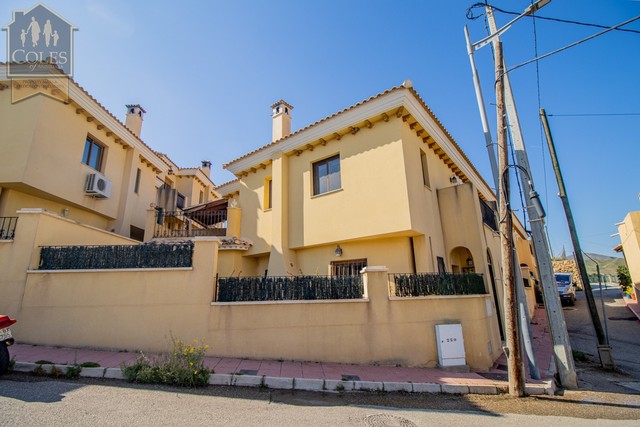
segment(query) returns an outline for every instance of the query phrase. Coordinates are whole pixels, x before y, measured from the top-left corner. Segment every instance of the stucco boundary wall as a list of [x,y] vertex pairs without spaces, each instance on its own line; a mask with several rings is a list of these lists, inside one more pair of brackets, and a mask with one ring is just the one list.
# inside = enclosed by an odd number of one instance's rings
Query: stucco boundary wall
[[[38,253],[14,268],[14,276],[21,270],[24,278],[21,285],[18,276],[10,286],[21,297],[14,300],[12,315],[19,318],[13,333],[23,343],[57,346],[156,352],[169,349],[171,336],[185,340],[202,339],[210,346],[208,354],[212,356],[367,364],[434,367],[439,364],[435,325],[445,323],[462,323],[467,364],[473,369],[488,369],[499,355],[500,347],[496,318],[488,295],[409,298],[389,298],[389,276],[385,267],[367,267],[363,275],[366,290],[364,299],[344,301],[303,301],[236,303],[214,303],[218,242],[214,237],[195,240],[192,269],[37,271]],[[15,242],[5,246],[26,245],[34,249],[43,244],[81,244],[78,240],[56,236],[52,229],[68,232],[60,223],[84,227],[53,215],[32,213],[20,215],[30,218],[20,223]],[[111,232],[99,244],[131,244],[130,240],[111,241]]]

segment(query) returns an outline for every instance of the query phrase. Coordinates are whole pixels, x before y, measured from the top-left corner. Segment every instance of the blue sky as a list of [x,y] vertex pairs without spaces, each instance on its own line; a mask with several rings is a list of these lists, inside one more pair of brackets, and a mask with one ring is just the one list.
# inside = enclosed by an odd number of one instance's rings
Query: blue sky
[[[74,79],[118,117],[124,120],[125,104],[139,103],[147,110],[141,138],[153,148],[166,153],[181,167],[197,166],[203,158],[213,162],[212,179],[219,184],[234,178],[221,165],[271,141],[270,104],[282,97],[295,107],[292,116],[295,130],[409,79],[486,179],[491,182],[489,163],[475,98],[463,30],[467,24],[474,42],[487,35],[483,18],[469,22],[464,14],[473,1],[186,1],[182,2],[103,0],[70,1],[50,0],[42,2],[78,27],[74,47]],[[638,177],[640,166],[640,115],[610,116],[551,116],[550,123],[584,251],[611,255],[619,239],[610,237],[627,212],[640,209]],[[640,34],[614,31],[539,62],[540,105],[550,114],[601,114],[640,113]],[[539,121],[536,68],[533,63],[510,74],[536,187],[547,209],[547,223],[553,251],[557,255],[563,246],[572,251],[567,227]],[[612,26],[640,14],[640,0],[554,0],[540,11],[538,15]],[[535,20],[538,54],[543,54],[600,31],[595,28]],[[523,18],[502,37],[507,64],[513,66],[534,57],[533,19]],[[488,47],[475,54],[494,137],[495,125],[492,55]],[[11,21],[12,11],[32,8],[36,1],[7,1],[0,3],[0,22],[3,26]],[[522,11],[531,2],[496,0],[490,3],[506,11]],[[495,16],[500,27],[512,18],[499,12]],[[521,209],[515,184],[514,209]],[[640,20],[624,28],[640,30]],[[3,48],[0,60],[7,60]]]

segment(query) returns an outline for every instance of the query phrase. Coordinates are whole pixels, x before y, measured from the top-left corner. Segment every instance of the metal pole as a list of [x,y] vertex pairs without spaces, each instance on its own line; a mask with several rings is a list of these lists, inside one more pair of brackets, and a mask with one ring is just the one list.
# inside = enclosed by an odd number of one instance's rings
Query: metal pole
[[545,110],[541,108],[540,115],[545,133],[552,163],[553,168],[555,173],[559,191],[559,196],[562,202],[566,217],[574,250],[576,263],[577,263],[580,277],[582,281],[592,321],[598,341],[598,351],[602,367],[606,369],[614,369],[614,363],[611,354],[611,348],[608,344],[600,320],[590,282],[587,274],[583,256],[575,224],[559,164],[552,136],[550,130]]
[[607,321],[605,304],[604,302],[602,284],[602,280],[600,272],[599,264],[596,261],[596,268],[599,282],[600,294],[601,304],[602,308],[603,318],[605,332],[605,336],[607,344],[609,344],[609,338]]
[[527,305],[523,279],[518,256],[517,251],[514,244],[513,251],[515,270],[515,278],[518,308],[520,319],[521,341],[524,347],[530,374],[532,379],[537,380],[541,379],[534,355],[530,327],[530,318]]
[[[473,75],[473,85],[476,91],[476,98],[485,139],[493,176],[494,187],[497,195],[500,183],[498,177],[498,166],[496,162],[496,154],[493,142],[491,138],[491,133],[487,119],[487,114],[485,106],[475,61],[473,54],[475,49],[471,44],[469,36],[469,31],[465,25],[464,30],[465,38],[467,42],[467,51],[471,65],[471,72]],[[534,380],[540,379],[540,375],[533,350],[533,345],[531,341],[531,320],[529,317],[529,313],[526,309],[526,299],[522,282],[519,278],[520,269],[516,267],[516,286],[518,302],[518,306],[520,309],[520,324],[523,342],[531,375]],[[487,41],[494,35],[486,37]]]
[[[486,112],[485,106],[473,53],[474,49],[471,44],[467,26],[464,29],[467,46],[472,72],[475,91],[481,120],[491,167],[496,193],[498,193],[499,185],[498,170],[494,145],[492,140]],[[539,371],[536,365],[531,339],[530,320],[527,310],[520,310],[521,325],[523,342],[531,375],[533,379],[539,379]],[[518,305],[521,308],[526,306],[526,299],[522,285],[522,281],[516,277]],[[519,268],[516,268],[516,273],[519,274]]]
[[486,144],[487,151],[489,156],[490,164],[494,182],[494,187],[497,194],[499,187],[498,167],[497,165],[495,149],[494,149],[489,126],[483,97],[473,53],[473,48],[471,45],[468,29],[465,25],[464,29],[468,53],[472,72],[475,91]]
[[509,201],[510,197],[509,181],[508,150],[506,138],[506,129],[504,103],[504,98],[502,48],[499,41],[496,45],[496,95],[498,132],[498,162],[500,174],[499,197],[500,222],[499,226],[500,231],[503,272],[503,281],[505,288],[506,310],[505,317],[507,329],[507,334],[509,394],[518,398],[524,395],[524,378],[522,366],[516,291],[514,280],[513,235],[512,214]]
[[[565,320],[555,282],[546,233],[543,219],[532,204],[527,204],[527,211],[530,221],[532,240],[542,287],[553,345],[554,358],[561,385],[568,389],[578,389],[576,372]],[[516,110],[508,74],[504,75],[506,109],[518,165],[527,171],[529,179],[520,174],[521,185],[526,194],[530,193],[533,183],[533,179]],[[486,6],[486,14],[491,33],[496,33],[496,25],[491,7]],[[499,41],[498,37],[494,37],[492,42],[496,45]],[[503,58],[502,68],[506,69]]]

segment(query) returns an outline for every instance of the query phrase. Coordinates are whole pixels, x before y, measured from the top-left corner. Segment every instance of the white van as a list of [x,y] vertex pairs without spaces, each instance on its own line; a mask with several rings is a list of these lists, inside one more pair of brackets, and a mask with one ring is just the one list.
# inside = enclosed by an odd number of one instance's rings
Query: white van
[[565,304],[565,303],[572,306],[575,305],[576,295],[576,285],[573,279],[573,273],[555,273],[555,279],[560,298],[562,303]]

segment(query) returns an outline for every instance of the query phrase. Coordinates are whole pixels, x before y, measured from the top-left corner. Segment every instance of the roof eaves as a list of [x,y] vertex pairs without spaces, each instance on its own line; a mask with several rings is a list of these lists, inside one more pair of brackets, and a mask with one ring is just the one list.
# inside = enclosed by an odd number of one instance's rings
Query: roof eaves
[[290,134],[278,140],[263,146],[225,164],[223,164],[223,168],[227,169],[228,167],[241,160],[244,159],[264,150],[280,144],[284,141],[289,139],[331,119],[372,101],[390,93],[405,88],[403,85],[394,87],[348,107],[342,110],[332,114]]

